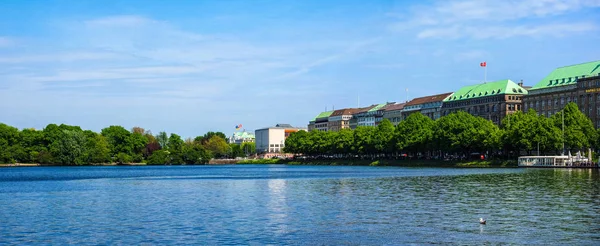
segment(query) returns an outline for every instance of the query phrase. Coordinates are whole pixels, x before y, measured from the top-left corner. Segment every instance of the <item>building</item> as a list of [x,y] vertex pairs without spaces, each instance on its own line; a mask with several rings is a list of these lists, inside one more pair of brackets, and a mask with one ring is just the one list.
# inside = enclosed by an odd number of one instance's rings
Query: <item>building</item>
[[349,122],[350,128],[351,129],[356,129],[357,126],[359,126],[359,118],[362,119],[366,113],[367,112],[371,109],[377,105],[372,105],[365,107],[356,109],[356,110],[352,116],[352,117]]
[[472,115],[482,117],[491,121],[498,125],[506,115],[521,110],[521,104],[524,95],[527,95],[527,90],[522,87],[522,83],[518,84],[510,80],[496,81],[462,87],[444,100],[442,108],[443,115],[447,115],[453,112],[460,111],[464,111]]
[[359,115],[357,115],[358,119],[358,126],[376,126],[377,120],[377,118],[380,118],[380,121],[383,116],[383,108],[388,104],[378,104],[373,107],[367,111]]
[[255,140],[255,135],[244,130],[245,131],[238,132],[234,132],[229,138],[229,143],[241,144],[243,143],[250,142],[254,142]]
[[310,121],[308,126],[308,130],[310,131],[314,130],[323,131],[328,131],[329,121],[329,116],[335,111],[324,111],[326,112],[322,112]]
[[341,109],[333,111],[333,113],[329,116],[328,121],[328,131],[338,131],[342,129],[350,129],[350,119],[352,119],[352,117],[353,113],[357,111],[359,109],[353,108],[348,108],[346,109]]
[[591,119],[595,127],[600,127],[599,110],[600,94],[600,84],[598,84],[598,78],[600,75],[600,61],[596,61],[573,65],[557,68],[530,89],[528,94],[523,98],[523,106],[524,110],[533,109],[540,114],[548,117],[560,111],[568,102],[575,102],[583,113]]
[[415,112],[419,112],[424,115],[434,120],[435,120],[441,117],[441,110],[443,102],[445,99],[452,95],[452,93],[444,93],[442,94],[432,95],[413,99],[405,104],[403,109],[402,116],[405,119],[409,115]]
[[278,124],[272,127],[263,128],[255,130],[256,151],[258,154],[265,153],[281,153],[285,144],[285,140],[289,135],[291,133],[299,131],[306,131],[308,128],[294,127],[288,124]]
[[405,103],[398,103],[394,104],[389,104],[384,107],[383,112],[383,118],[386,119],[390,120],[390,121],[394,126],[398,124],[399,122],[403,120],[402,115]]

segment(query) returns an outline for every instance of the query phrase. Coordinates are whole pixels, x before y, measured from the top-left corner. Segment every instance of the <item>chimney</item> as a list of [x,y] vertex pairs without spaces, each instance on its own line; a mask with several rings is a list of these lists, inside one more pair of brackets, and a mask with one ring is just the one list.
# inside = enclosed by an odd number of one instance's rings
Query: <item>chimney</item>
[[518,84],[520,87],[523,87],[523,81],[522,78]]

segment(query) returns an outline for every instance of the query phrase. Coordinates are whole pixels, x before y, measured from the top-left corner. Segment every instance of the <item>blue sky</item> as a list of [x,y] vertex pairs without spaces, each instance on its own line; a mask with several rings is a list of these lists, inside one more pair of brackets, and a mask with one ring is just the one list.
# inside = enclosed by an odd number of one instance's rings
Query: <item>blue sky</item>
[[208,131],[222,131],[230,135],[240,123],[249,131],[278,123],[306,126],[311,118],[327,108],[356,107],[359,95],[361,105],[406,100],[406,87],[409,98],[454,91],[462,86],[483,82],[484,72],[479,62],[488,62],[487,80],[512,79],[532,86],[557,67],[600,59],[600,0],[442,1],[253,1],[123,1],[5,0],[0,2],[0,121],[20,128],[42,128],[50,123],[65,123],[96,131],[110,125],[140,126],[157,133],[161,131],[174,132],[186,137],[201,135]]

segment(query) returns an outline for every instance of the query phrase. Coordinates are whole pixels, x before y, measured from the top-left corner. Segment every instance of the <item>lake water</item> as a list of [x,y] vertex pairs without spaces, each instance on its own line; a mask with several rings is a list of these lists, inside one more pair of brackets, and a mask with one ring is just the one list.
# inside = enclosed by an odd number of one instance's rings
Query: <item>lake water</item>
[[[234,166],[73,167],[0,168],[0,244],[76,244],[80,245],[117,244],[136,245],[140,244],[249,245],[359,245],[454,244],[528,244],[591,245],[600,243],[600,178],[598,170],[538,169],[482,169],[321,166],[240,165]],[[477,223],[481,216],[489,222],[485,226]]]

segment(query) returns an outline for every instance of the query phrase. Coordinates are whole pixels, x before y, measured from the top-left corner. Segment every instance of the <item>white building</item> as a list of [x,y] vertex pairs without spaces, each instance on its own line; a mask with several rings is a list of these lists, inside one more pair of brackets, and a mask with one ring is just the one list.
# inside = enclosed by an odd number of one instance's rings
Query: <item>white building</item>
[[285,144],[285,140],[289,135],[291,133],[296,132],[302,130],[307,132],[307,128],[298,127],[294,127],[288,124],[278,124],[273,127],[269,127],[255,130],[255,134],[256,152],[260,154],[261,153],[281,153]]

